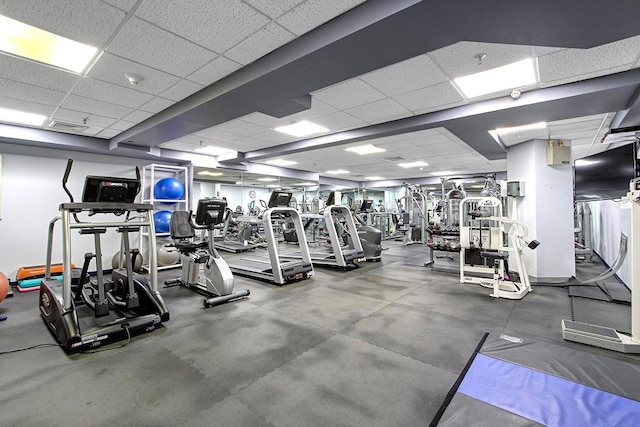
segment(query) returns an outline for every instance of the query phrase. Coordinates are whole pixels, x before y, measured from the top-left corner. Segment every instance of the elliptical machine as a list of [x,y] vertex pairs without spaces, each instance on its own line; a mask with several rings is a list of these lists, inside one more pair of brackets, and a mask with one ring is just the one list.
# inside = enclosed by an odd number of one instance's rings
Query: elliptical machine
[[[214,230],[216,225],[221,224],[224,220],[227,205],[226,200],[217,198],[199,199],[194,223],[191,211],[175,211],[172,215],[170,226],[171,237],[174,241],[173,246],[179,251],[182,265],[182,273],[180,278],[164,282],[166,287],[181,285],[194,290],[207,296],[202,303],[207,308],[249,296],[250,290],[245,290],[233,293],[234,278],[228,265],[215,249],[214,240]],[[195,230],[207,230],[207,239],[195,241]]]
[[[54,218],[49,224],[46,271],[40,287],[39,309],[44,321],[58,342],[68,352],[97,347],[111,341],[131,337],[132,333],[150,331],[169,319],[169,312],[157,288],[157,265],[153,219],[153,208],[151,204],[133,203],[140,188],[140,173],[136,167],[136,179],[112,177],[86,176],[82,203],[75,203],[72,195],[66,186],[73,162],[70,158],[61,184],[72,202],[60,204],[61,217]],[[109,229],[114,229],[120,234],[125,253],[132,258],[123,268],[114,269],[110,280],[103,275],[101,237]],[[142,228],[148,228],[150,274],[148,278],[133,272],[133,264],[137,251],[130,248],[129,233],[140,232]],[[79,230],[80,234],[93,236],[95,253],[86,254],[81,275],[71,268],[71,229]],[[51,276],[52,247],[55,224],[62,220],[63,254],[63,283]],[[80,214],[91,216],[98,214],[110,215],[100,223],[78,218]],[[90,261],[95,257],[96,277],[91,281],[87,273]],[[123,221],[109,220],[114,216],[124,216]]]

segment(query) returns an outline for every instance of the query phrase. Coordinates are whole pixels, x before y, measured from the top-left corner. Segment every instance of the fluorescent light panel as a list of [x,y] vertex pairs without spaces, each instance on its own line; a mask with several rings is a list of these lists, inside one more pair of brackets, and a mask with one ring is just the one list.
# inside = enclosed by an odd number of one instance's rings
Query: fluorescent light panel
[[41,126],[44,122],[47,117],[43,115],[37,114],[18,111],[4,108],[0,108],[0,121],[31,126]]
[[196,174],[198,175],[205,176],[209,176],[213,177],[222,176],[223,174],[222,172],[206,171],[201,171]]
[[284,166],[288,166],[293,165],[298,163],[294,161],[290,161],[282,159],[276,159],[274,160],[270,160],[266,162],[266,164],[284,167]]
[[278,178],[268,177],[264,177],[262,178],[258,178],[257,181],[268,182],[278,181]]
[[438,171],[436,172],[432,172],[429,174],[436,176],[445,176],[456,175],[460,173],[453,171]]
[[369,145],[364,145],[360,146],[352,147],[345,149],[345,151],[353,152],[362,155],[377,153],[386,151],[385,149],[381,148],[378,147],[371,144],[367,144]]
[[386,178],[379,176],[368,176],[370,177],[365,177],[366,180],[383,180]]
[[234,150],[230,150],[226,148],[222,148],[213,146],[204,146],[194,150],[194,152],[215,156],[218,156],[225,153],[231,152]]
[[319,133],[327,132],[330,130],[326,128],[308,121],[303,120],[292,124],[274,128],[275,131],[291,135],[298,137],[306,136]]
[[339,169],[335,170],[329,170],[325,172],[325,173],[333,175],[347,174],[351,172],[348,172],[350,171]]
[[421,161],[414,161],[416,162],[404,163],[399,163],[398,166],[405,168],[421,167],[428,166],[428,163]]
[[471,98],[515,88],[528,86],[537,83],[537,78],[534,59],[530,58],[506,65],[481,72],[457,78],[453,80],[456,85],[463,93],[467,98]]
[[78,73],[82,73],[95,56],[98,49],[57,35],[0,15],[0,51],[13,55],[29,59]]
[[535,123],[518,126],[503,128],[499,128],[495,129],[495,133],[499,135],[503,135],[516,133],[528,131],[541,129],[545,129],[547,126],[546,122],[537,122]]

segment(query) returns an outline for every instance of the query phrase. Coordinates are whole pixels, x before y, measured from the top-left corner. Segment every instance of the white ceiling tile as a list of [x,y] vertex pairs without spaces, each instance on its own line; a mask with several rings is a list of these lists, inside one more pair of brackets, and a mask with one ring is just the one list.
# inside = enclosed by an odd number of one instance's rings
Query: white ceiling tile
[[134,75],[140,78],[134,90],[157,95],[178,82],[180,78],[164,72],[112,54],[105,52],[91,69],[87,76],[100,80],[108,82],[125,87],[132,88],[131,84],[125,75]]
[[83,112],[71,110],[63,108],[59,108],[55,113],[52,118],[56,120],[94,127],[97,128],[102,128],[109,127],[118,121],[116,119],[95,114],[88,114]]
[[640,36],[634,37],[588,49],[566,49],[540,57],[538,60],[541,79],[544,85],[563,83],[570,81],[575,81],[611,73],[615,70],[630,69],[640,56]]
[[103,102],[84,97],[70,94],[61,105],[64,108],[88,114],[91,114],[118,119],[122,118],[128,114],[131,113],[132,109],[127,107]]
[[337,111],[337,109],[331,106],[324,103],[317,99],[312,97],[312,103],[311,108],[291,115],[279,120],[278,125],[286,124],[293,120],[308,120],[312,121],[318,117],[324,116]]
[[153,116],[153,114],[139,110],[136,110],[123,117],[122,116],[123,120],[136,123],[136,124],[141,122]]
[[165,149],[169,149],[179,151],[191,152],[199,146],[191,143],[180,141],[169,141],[171,142],[166,142],[159,145],[159,147]]
[[164,92],[161,93],[161,96],[170,100],[176,101],[177,102],[202,89],[205,86],[186,80],[182,80]]
[[87,77],[82,79],[77,86],[73,89],[72,94],[94,99],[94,100],[106,102],[113,104],[120,105],[132,108],[137,108],[144,104],[153,98],[152,95],[121,86],[116,85]]
[[225,56],[235,61],[244,65],[248,64],[291,41],[295,36],[290,32],[275,23],[270,23],[253,34],[232,48],[225,52]]
[[391,99],[387,98],[378,101],[348,109],[345,112],[371,124],[389,121],[405,117],[411,116],[412,113],[396,102]]
[[3,1],[1,9],[3,15],[67,38],[99,48],[104,46],[112,35],[114,30],[122,21],[125,17],[125,13],[99,0],[60,0],[52,1],[30,0],[22,0],[18,1]]
[[446,108],[456,105],[462,105],[465,101],[450,83],[446,82],[437,85],[402,94],[392,97],[396,102],[413,112],[419,114]]
[[270,18],[275,19],[296,6],[305,1],[306,0],[280,0],[276,1],[270,0],[244,0],[244,1],[260,11],[262,13],[270,17]]
[[453,155],[462,154],[468,154],[469,150],[455,143],[449,142],[450,143],[432,144],[425,145],[429,151],[437,155],[445,155],[448,157]]
[[433,128],[429,129],[426,129],[418,131],[406,133],[399,135],[400,138],[404,140],[421,139],[425,139],[433,137],[442,135],[443,128]]
[[337,109],[342,110],[365,104],[385,98],[384,94],[378,91],[360,79],[352,79],[317,91],[313,93],[313,97]]
[[110,4],[123,10],[128,11],[137,3],[137,0],[102,0]]
[[[511,45],[475,42],[460,42],[453,45],[442,48],[428,54],[440,67],[449,78],[455,78],[487,70],[521,60],[532,56],[532,50],[530,46]],[[481,65],[473,56],[484,52],[486,56],[482,61]]]
[[156,97],[139,108],[142,110],[153,113],[157,113],[167,108],[176,102],[160,97]]
[[295,141],[299,138],[293,136],[271,130],[253,135],[253,137],[271,143],[271,145],[276,145],[294,141]]
[[245,136],[249,136],[253,135],[270,130],[270,129],[263,126],[259,125],[240,119],[235,119],[216,126],[216,130],[217,129],[224,131],[232,132],[237,134]]
[[255,124],[272,129],[273,128],[279,126],[278,119],[260,112],[253,112],[240,118],[244,121]]
[[330,1],[322,0],[309,0],[277,19],[278,23],[297,35],[301,35],[341,14],[365,1],[366,0],[334,0]]
[[107,51],[154,68],[179,76],[184,77],[190,74],[215,58],[216,54],[184,39],[134,17],[127,22],[109,46]]
[[110,125],[109,128],[120,131],[123,131],[128,129],[136,124],[137,123],[120,120]]
[[235,133],[218,129],[216,126],[211,128],[205,129],[196,133],[196,135],[199,135],[219,141],[227,142],[239,139],[242,135]]
[[25,112],[33,113],[48,116],[55,110],[54,106],[42,104],[35,102],[0,96],[0,105],[4,108]]
[[136,11],[136,15],[146,20],[218,53],[222,53],[258,30],[269,22],[269,18],[239,0],[212,1],[202,0],[191,0],[187,2],[178,2],[171,0],[155,0],[144,2]]
[[93,135],[96,137],[106,139],[110,139],[119,134],[121,132],[113,129],[102,129],[102,130],[95,134]]
[[242,67],[241,65],[222,56],[216,58],[212,61],[202,67],[189,76],[189,80],[196,82],[203,85],[209,85],[228,75]]
[[66,94],[63,92],[40,87],[23,83],[0,78],[0,96],[26,100],[48,105],[57,106],[62,100]]
[[447,81],[447,78],[434,63],[428,55],[421,55],[361,76],[361,79],[368,83],[375,88],[386,95],[391,96],[430,86]]
[[350,115],[343,112],[338,111],[333,113],[315,118],[313,122],[328,128],[333,132],[342,131],[358,127],[365,126],[367,123]]
[[66,72],[50,67],[25,60],[2,54],[0,54],[0,78],[26,83],[37,86],[67,93],[76,83],[81,77],[72,73]]

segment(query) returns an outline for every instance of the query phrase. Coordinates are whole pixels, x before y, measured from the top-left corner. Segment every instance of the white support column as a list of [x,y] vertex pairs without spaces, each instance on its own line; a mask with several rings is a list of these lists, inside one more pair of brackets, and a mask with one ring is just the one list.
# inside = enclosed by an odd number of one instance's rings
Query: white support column
[[507,181],[524,181],[524,198],[518,199],[517,218],[525,223],[529,229],[530,237],[540,241],[540,246],[534,251],[525,251],[524,255],[528,271],[535,281],[562,282],[575,275],[573,204],[573,173],[570,165],[547,166],[547,140],[531,140],[507,148]]

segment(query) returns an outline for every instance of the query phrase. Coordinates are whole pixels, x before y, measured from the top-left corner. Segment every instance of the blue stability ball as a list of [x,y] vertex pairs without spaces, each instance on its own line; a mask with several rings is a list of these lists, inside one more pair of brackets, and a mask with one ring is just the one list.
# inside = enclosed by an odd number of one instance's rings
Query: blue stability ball
[[163,210],[158,212],[154,213],[154,224],[156,233],[168,233],[170,230],[170,223],[172,212]]
[[168,177],[157,181],[154,187],[154,199],[175,200],[180,200],[183,198],[185,191],[184,185],[178,180],[174,178]]

